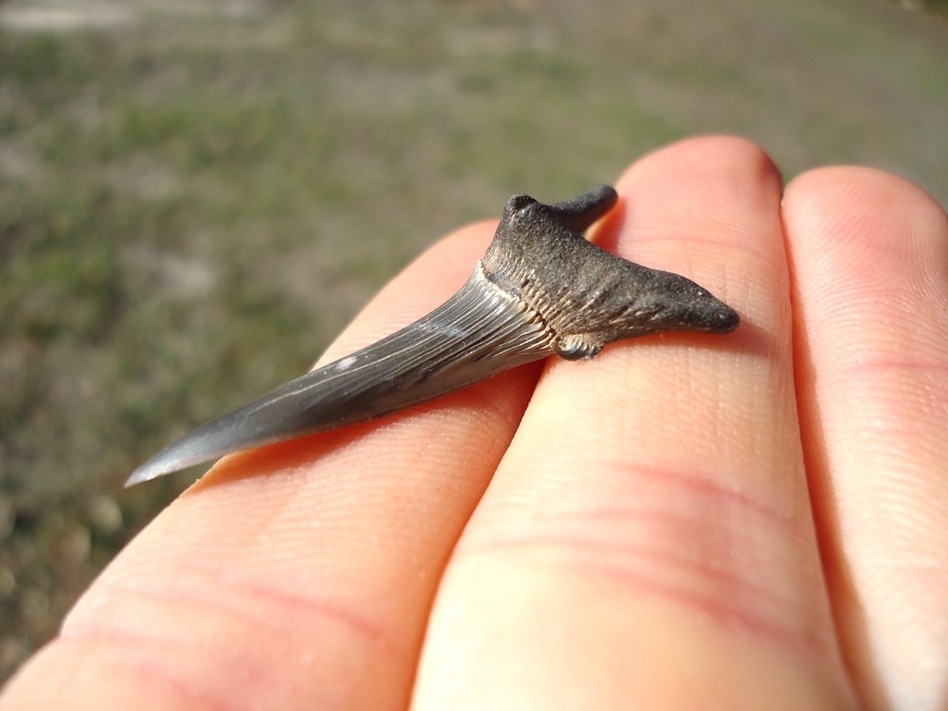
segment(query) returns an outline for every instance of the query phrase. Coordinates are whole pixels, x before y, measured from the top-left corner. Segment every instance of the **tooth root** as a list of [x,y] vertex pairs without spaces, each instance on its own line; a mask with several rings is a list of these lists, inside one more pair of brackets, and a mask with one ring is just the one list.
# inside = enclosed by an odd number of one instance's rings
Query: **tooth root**
[[569,229],[581,235],[593,224],[610,211],[619,199],[615,190],[609,186],[599,186],[573,198],[550,205],[549,207],[559,221]]
[[129,486],[215,459],[234,452],[370,420],[463,388],[510,368],[551,355],[553,335],[549,328],[521,303],[484,277],[480,266],[458,293],[429,315],[374,344],[272,390],[247,405],[195,429],[140,466],[125,483]]

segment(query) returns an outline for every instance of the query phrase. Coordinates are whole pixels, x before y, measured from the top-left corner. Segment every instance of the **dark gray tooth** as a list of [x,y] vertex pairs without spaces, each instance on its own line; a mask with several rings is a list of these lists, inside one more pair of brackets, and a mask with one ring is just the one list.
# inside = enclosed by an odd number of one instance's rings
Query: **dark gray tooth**
[[235,452],[372,419],[452,392],[519,365],[557,354],[568,359],[593,358],[607,342],[671,330],[725,333],[738,327],[737,313],[685,277],[642,267],[614,256],[588,242],[580,233],[609,211],[618,198],[613,188],[602,186],[566,201],[546,206],[525,195],[512,196],[485,257],[459,292],[429,315],[370,346],[272,390],[246,406],[199,427],[147,461],[132,474],[125,485],[142,482]]

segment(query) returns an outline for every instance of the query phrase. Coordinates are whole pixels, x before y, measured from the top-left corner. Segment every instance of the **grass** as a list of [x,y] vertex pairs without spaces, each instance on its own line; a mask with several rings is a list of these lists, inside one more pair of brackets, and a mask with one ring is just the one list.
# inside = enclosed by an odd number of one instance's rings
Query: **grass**
[[944,21],[879,2],[717,3],[713,11],[697,0],[630,4],[603,0],[541,12],[539,3],[320,3],[246,3],[249,12],[230,12],[224,1],[193,2],[188,13],[155,10],[156,4],[123,3],[120,22],[48,28],[28,24],[26,10],[49,8],[52,2],[18,0],[0,7],[0,199],[0,620],[0,680],[53,634],[67,607],[115,552],[185,486],[185,476],[125,492],[119,486],[132,468],[178,433],[306,369],[329,340],[380,284],[433,239],[466,221],[496,215],[508,195],[523,190],[550,201],[612,179],[637,155],[690,133],[717,131],[739,132],[764,143],[789,175],[826,162],[862,162],[897,171],[948,199],[948,154],[942,118],[948,114],[948,33]]

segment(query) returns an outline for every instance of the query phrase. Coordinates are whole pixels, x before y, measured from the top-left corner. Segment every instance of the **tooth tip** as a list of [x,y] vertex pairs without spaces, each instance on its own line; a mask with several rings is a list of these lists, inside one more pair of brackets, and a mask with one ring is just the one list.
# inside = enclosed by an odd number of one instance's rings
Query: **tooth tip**
[[124,487],[126,488],[155,479],[165,473],[159,469],[146,465],[141,466],[132,473],[124,483]]
[[125,482],[124,487],[127,488],[162,477],[169,474],[189,468],[208,460],[208,457],[189,457],[187,451],[182,451],[181,442],[178,442],[161,451],[135,469]]

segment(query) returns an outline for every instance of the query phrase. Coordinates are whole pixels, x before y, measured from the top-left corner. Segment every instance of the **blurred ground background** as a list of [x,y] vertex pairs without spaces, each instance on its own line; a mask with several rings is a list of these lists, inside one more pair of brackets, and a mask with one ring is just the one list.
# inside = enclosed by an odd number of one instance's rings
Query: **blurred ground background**
[[186,474],[124,492],[120,484],[137,463],[192,426],[307,369],[329,340],[382,283],[432,240],[466,221],[497,216],[508,194],[522,190],[550,202],[613,179],[639,154],[691,133],[734,132],[755,139],[771,152],[788,178],[811,166],[837,162],[871,164],[916,180],[943,202],[948,200],[948,22],[936,10],[881,0],[638,0],[452,0],[341,0],[305,3],[288,0],[0,0],[0,682],[53,633],[71,602],[131,536],[191,480]]

